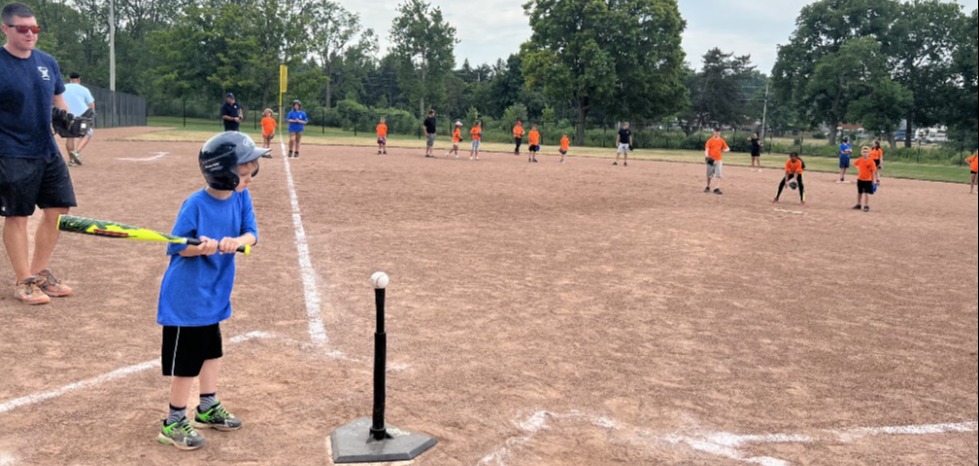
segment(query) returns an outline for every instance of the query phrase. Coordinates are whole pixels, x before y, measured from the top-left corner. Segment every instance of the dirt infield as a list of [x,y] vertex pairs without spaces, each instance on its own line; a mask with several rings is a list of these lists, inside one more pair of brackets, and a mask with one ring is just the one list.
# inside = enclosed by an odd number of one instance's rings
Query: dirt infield
[[[24,308],[0,289],[0,465],[210,464],[269,465],[329,465],[327,438],[333,428],[370,413],[373,297],[367,278],[378,269],[389,273],[390,423],[434,435],[441,444],[413,464],[434,466],[665,465],[976,465],[979,227],[977,198],[958,185],[886,179],[868,214],[853,212],[856,186],[836,184],[832,175],[812,174],[807,180],[810,206],[802,210],[790,191],[777,209],[770,202],[781,174],[728,167],[724,196],[703,195],[703,166],[638,161],[626,169],[602,160],[544,160],[535,166],[513,156],[489,155],[480,162],[423,159],[416,151],[397,150],[381,158],[370,149],[309,147],[290,163],[314,275],[302,276],[285,163],[280,156],[264,163],[252,190],[262,235],[254,257],[240,259],[234,318],[224,326],[228,343],[220,396],[247,424],[238,434],[205,433],[210,445],[200,452],[182,453],[154,442],[169,390],[157,367],[160,335],[154,319],[159,284],[167,263],[161,246],[64,235],[54,266],[78,295],[41,308]],[[102,131],[74,177],[81,207],[73,213],[169,230],[182,200],[202,185],[194,156],[200,144],[114,141],[135,131]],[[320,299],[326,345],[313,345],[307,303],[310,293]],[[4,256],[0,282],[14,280]]]

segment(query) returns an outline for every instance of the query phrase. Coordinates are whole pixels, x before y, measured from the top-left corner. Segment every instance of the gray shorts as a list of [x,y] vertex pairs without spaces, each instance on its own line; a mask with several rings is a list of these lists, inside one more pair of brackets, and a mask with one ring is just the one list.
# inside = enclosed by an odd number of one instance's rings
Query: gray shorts
[[472,143],[472,151],[478,152],[480,149],[481,141],[477,140],[473,140]]
[[719,161],[715,161],[713,165],[707,164],[707,176],[710,178],[722,178],[723,168],[723,163]]
[[436,134],[428,134],[427,137],[427,147],[431,148],[434,147],[436,139]]
[[630,146],[629,144],[619,143],[617,151],[617,155],[619,154],[623,154],[628,155],[630,151]]

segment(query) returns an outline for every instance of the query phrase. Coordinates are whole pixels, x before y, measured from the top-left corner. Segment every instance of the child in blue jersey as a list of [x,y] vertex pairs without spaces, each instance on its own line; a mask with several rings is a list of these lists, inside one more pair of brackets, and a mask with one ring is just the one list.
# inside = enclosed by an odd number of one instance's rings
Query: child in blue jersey
[[[158,311],[158,323],[163,326],[162,367],[164,377],[172,377],[169,414],[158,437],[159,442],[172,445],[182,450],[194,450],[204,446],[205,440],[194,428],[209,428],[221,431],[233,431],[241,428],[242,422],[222,406],[216,395],[223,347],[220,323],[232,317],[231,298],[236,273],[235,252],[240,246],[257,244],[257,225],[250,194],[247,188],[258,171],[258,160],[270,150],[257,147],[250,137],[238,132],[226,132],[214,137],[204,145],[199,155],[199,164],[207,184],[206,188],[191,195],[182,206],[172,233],[181,237],[200,238],[200,246],[169,245],[170,264],[162,282]],[[200,380],[200,403],[190,423],[186,416],[187,404],[194,378]]]
[[851,160],[853,149],[848,137],[844,137],[839,149],[840,165],[839,164],[840,172],[840,183],[844,183],[846,174],[851,165]]
[[302,109],[302,103],[298,100],[294,100],[292,109],[287,116],[289,136],[289,153],[288,157],[293,157],[298,158],[300,149],[301,140],[306,126],[309,122],[308,116]]

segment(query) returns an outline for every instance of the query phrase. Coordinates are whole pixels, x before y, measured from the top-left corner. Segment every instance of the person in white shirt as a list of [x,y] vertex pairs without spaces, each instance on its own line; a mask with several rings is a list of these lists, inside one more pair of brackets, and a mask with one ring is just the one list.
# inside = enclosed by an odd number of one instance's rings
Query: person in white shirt
[[[94,113],[95,107],[95,101],[90,91],[85,87],[81,85],[81,76],[78,72],[70,74],[70,82],[65,86],[66,90],[64,96],[69,109],[69,112],[76,116],[81,116],[90,110]],[[69,166],[82,166],[81,152],[90,142],[94,134],[93,130],[89,129],[87,135],[81,138],[65,138],[66,149],[69,159]],[[76,142],[77,139],[81,140]]]

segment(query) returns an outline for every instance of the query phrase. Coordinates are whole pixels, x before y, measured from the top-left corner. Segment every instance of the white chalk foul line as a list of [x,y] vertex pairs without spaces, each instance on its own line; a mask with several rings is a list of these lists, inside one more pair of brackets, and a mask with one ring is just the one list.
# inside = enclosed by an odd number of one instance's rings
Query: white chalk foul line
[[[0,415],[5,414],[20,408],[37,404],[64,396],[71,393],[101,385],[106,383],[160,367],[161,363],[158,359],[118,369],[109,373],[96,377],[73,383],[54,390],[38,393],[0,403]],[[261,332],[253,332],[234,337],[229,340],[229,344],[239,344],[252,340],[274,338],[272,334]]]
[[508,439],[503,447],[484,457],[480,460],[477,466],[505,466],[507,461],[512,455],[513,450],[526,445],[530,443],[536,435],[551,428],[549,421],[576,421],[591,424],[597,427],[609,430],[615,430],[620,427],[614,421],[606,417],[591,416],[575,411],[564,414],[558,414],[545,411],[537,411],[527,419],[514,422],[515,426],[523,432],[521,436]]
[[[307,238],[304,227],[297,193],[288,157],[283,156],[285,170],[292,211],[295,235],[295,240],[303,285],[308,321],[309,334],[313,344],[317,346],[325,346],[329,341],[321,314],[321,301],[318,291],[317,278],[315,270],[312,264]],[[284,143],[280,142],[283,152],[286,152]]]
[[[751,457],[742,452],[744,448],[754,445],[799,444],[813,444],[819,442],[850,444],[867,437],[937,435],[955,433],[979,433],[979,425],[974,421],[970,422],[923,425],[861,428],[841,430],[823,430],[810,435],[784,434],[754,435],[742,435],[724,432],[717,432],[700,434],[680,433],[657,435],[641,429],[629,429],[636,432],[645,446],[652,447],[658,444],[684,445],[697,452],[744,463],[765,466],[792,466],[788,461],[770,457]],[[528,445],[536,435],[551,428],[550,421],[575,421],[593,425],[599,428],[613,431],[626,429],[623,425],[607,417],[588,415],[575,411],[565,414],[557,414],[538,410],[528,418],[513,423],[523,434],[507,440],[504,446],[481,459],[477,466],[505,466],[515,449]]]
[[0,453],[0,466],[13,466],[15,463],[15,459],[12,457],[8,455]]
[[167,152],[155,152],[152,156],[145,158],[117,158],[116,160],[122,161],[137,162],[145,162],[154,161],[165,157],[170,154]]

